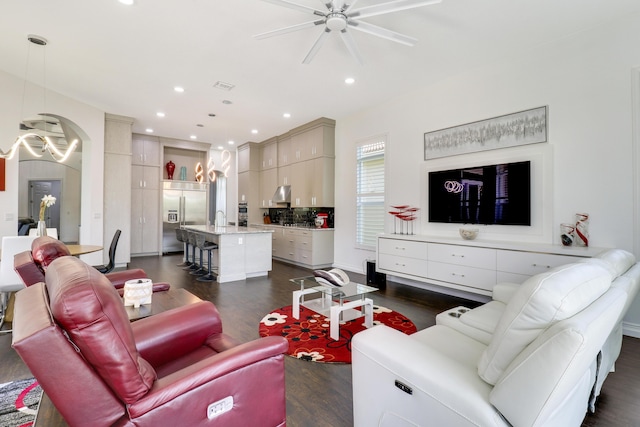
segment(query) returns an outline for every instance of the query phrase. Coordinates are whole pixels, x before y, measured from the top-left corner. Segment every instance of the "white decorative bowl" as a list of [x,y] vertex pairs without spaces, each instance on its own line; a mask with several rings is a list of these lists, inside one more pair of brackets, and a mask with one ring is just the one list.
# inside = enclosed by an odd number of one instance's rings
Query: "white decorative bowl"
[[478,234],[479,230],[477,228],[469,229],[463,228],[459,228],[459,232],[462,238],[466,240],[472,240],[476,238]]

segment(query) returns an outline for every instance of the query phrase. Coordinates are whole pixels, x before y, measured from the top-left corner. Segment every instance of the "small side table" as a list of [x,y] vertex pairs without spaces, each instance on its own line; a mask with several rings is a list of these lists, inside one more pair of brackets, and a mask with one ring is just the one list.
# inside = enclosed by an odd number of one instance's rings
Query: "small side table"
[[[293,291],[292,314],[294,318],[299,319],[301,305],[330,318],[330,337],[334,340],[339,340],[339,327],[340,323],[364,317],[365,327],[369,328],[373,326],[373,300],[364,296],[368,293],[377,291],[377,288],[352,282],[344,286],[334,287],[318,283],[313,276],[291,279],[292,282],[300,285],[300,290]],[[319,298],[305,300],[305,296],[318,293],[322,294]],[[352,301],[344,301],[348,298],[356,298]]]

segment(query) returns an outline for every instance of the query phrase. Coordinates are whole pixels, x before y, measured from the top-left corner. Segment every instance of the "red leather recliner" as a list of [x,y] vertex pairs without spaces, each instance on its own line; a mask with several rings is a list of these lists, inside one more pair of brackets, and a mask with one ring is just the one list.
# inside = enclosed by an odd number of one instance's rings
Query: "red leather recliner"
[[[26,251],[16,254],[14,258],[14,268],[27,287],[45,280],[45,270],[52,261],[62,256],[71,256],[68,248],[60,241],[47,236],[42,236],[34,240],[31,247],[31,251]],[[148,278],[143,269],[131,269],[110,273],[105,275],[109,280],[119,291],[122,295],[124,285],[126,281],[135,279]],[[165,282],[153,283],[153,292],[169,290],[170,285]]]
[[242,344],[222,332],[221,321],[214,304],[204,301],[189,305],[130,323],[118,293],[104,275],[75,257],[64,256],[54,260],[46,270],[46,283],[38,283],[19,291],[16,295],[13,336],[13,346],[69,425],[74,426],[284,426],[286,422],[284,368],[284,353],[289,346],[283,337],[266,337]]

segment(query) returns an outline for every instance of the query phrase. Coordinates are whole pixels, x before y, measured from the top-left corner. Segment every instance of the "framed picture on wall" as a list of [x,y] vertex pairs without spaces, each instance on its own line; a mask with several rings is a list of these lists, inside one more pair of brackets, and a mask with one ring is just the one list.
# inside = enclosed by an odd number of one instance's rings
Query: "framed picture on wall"
[[548,110],[547,106],[536,108],[438,130],[424,133],[424,159],[427,160],[469,153],[543,142],[547,142],[547,128]]

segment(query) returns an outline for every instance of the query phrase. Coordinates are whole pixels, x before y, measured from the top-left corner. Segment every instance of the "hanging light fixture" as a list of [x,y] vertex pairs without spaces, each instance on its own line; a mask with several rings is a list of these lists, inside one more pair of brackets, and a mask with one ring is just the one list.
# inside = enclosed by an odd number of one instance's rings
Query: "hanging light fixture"
[[[57,145],[47,133],[47,125],[53,119],[41,113],[40,120],[44,125],[42,129],[44,135],[34,132],[29,132],[18,136],[16,140],[7,152],[0,149],[0,158],[11,160],[22,145],[34,158],[42,158],[47,151],[55,161],[61,163],[65,162],[68,158],[76,149],[79,143],[78,139],[74,139],[65,149],[60,149]],[[28,35],[27,40],[31,43],[40,46],[46,46],[48,42],[45,38],[35,35]],[[24,82],[22,102],[22,111],[24,111],[24,104],[27,80],[27,74],[30,56],[28,53]],[[46,55],[45,57],[43,74],[44,104],[43,109],[46,109]],[[34,128],[26,126],[24,122],[20,124],[22,129],[32,130]]]

